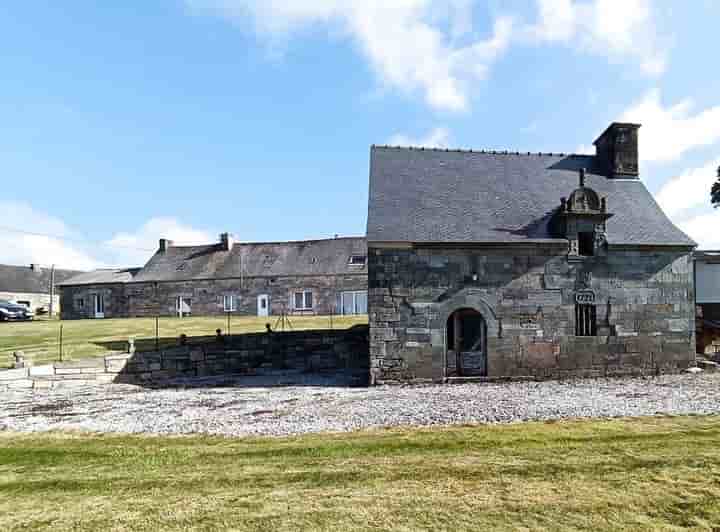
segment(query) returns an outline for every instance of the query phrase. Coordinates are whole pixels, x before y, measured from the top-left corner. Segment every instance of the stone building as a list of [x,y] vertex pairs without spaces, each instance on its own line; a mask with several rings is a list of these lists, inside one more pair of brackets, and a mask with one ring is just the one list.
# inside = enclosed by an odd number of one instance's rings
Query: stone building
[[0,265],[0,300],[9,300],[26,306],[34,311],[58,311],[60,299],[59,292],[53,288],[53,281],[57,285],[72,277],[82,273],[75,270],[58,269],[49,267],[43,267],[37,264],[32,264],[28,266]]
[[389,147],[372,147],[371,155],[368,245],[371,380],[375,382],[463,377],[517,377],[586,376],[673,371],[689,366],[694,357],[694,303],[691,255],[695,243],[668,220],[640,179],[638,160],[638,124],[612,123],[595,142],[596,155],[496,152]]
[[720,251],[703,250],[694,252],[696,299],[696,331],[697,353],[714,357],[720,359]]
[[295,315],[362,314],[367,313],[367,251],[365,238],[348,237],[322,240],[270,243],[235,243],[226,233],[221,235],[219,243],[195,246],[175,246],[171,240],[160,239],[159,248],[143,268],[112,270],[99,270],[75,277],[62,284],[63,319],[152,316],[222,315],[228,312],[240,315],[276,315],[284,312]]

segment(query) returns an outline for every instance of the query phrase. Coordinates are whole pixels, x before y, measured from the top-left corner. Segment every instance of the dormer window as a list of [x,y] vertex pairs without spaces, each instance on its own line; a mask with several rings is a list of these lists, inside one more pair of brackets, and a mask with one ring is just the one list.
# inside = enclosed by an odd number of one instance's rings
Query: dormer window
[[350,265],[357,266],[365,266],[367,257],[364,255],[351,255],[349,262]]
[[568,198],[561,198],[560,207],[553,222],[557,235],[568,239],[568,260],[581,260],[585,257],[591,257],[605,254],[606,230],[606,222],[613,215],[607,212],[607,203],[606,198],[600,198],[596,192],[585,185],[586,174],[584,169],[579,170],[579,185]]

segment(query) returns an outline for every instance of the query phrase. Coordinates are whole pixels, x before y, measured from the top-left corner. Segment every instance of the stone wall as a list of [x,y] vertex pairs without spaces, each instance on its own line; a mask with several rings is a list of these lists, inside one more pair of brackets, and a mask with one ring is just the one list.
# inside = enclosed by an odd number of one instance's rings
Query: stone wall
[[[270,314],[279,314],[283,306],[292,310],[291,299],[295,291],[310,290],[313,295],[313,309],[304,313],[324,315],[338,312],[336,306],[338,296],[342,291],[367,290],[367,274],[350,274],[344,275],[273,277],[253,277],[180,282],[134,283],[107,285],[62,286],[62,319],[76,319],[92,317],[92,293],[105,293],[105,317],[147,317],[176,315],[176,298],[180,296],[191,298],[191,314],[206,316],[224,314],[224,295],[233,295],[236,299],[236,314],[257,315],[257,296],[263,294],[270,295]],[[84,306],[78,305],[80,300],[84,300]]]
[[187,379],[202,377],[235,375],[258,376],[269,374],[338,374],[346,385],[367,385],[369,371],[367,326],[356,326],[349,329],[259,333],[201,340],[191,339],[186,344],[156,352],[115,353],[99,358],[0,371],[0,390],[24,388],[51,388],[56,386],[122,383],[135,384],[158,384],[180,378]]
[[[606,255],[567,260],[567,245],[507,246],[487,246],[461,249],[441,248],[389,249],[369,246],[369,302],[371,375],[374,382],[402,380],[442,380],[450,377],[446,333],[448,319],[457,309],[470,308],[482,314],[486,325],[486,377],[534,377],[595,376],[678,371],[690,365],[694,358],[694,304],[690,250],[661,248],[627,249],[610,248]],[[578,293],[590,294],[597,311],[597,336],[575,336],[575,306]]]
[[74,287],[60,287],[61,313],[61,319],[78,319],[94,317],[93,294],[101,294],[104,298],[104,318],[111,318],[128,317],[127,311],[129,299],[123,284],[101,284],[97,285],[86,285]]

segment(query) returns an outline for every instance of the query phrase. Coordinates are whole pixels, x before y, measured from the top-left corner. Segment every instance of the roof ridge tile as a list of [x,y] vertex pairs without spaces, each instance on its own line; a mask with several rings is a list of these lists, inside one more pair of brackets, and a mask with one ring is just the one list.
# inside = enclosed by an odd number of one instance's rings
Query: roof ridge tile
[[569,152],[527,152],[516,150],[497,150],[471,148],[457,148],[405,145],[372,144],[370,149],[388,149],[414,151],[430,151],[450,153],[484,154],[499,155],[528,156],[532,155],[558,157],[556,156],[567,157],[594,157],[594,154],[588,154]]

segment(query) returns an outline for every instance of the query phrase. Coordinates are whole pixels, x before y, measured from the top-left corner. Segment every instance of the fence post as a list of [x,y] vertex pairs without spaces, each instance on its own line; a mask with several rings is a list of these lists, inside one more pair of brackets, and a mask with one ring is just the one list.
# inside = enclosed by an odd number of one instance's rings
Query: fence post
[[59,335],[59,361],[62,362],[63,360],[63,325],[61,322],[60,326]]
[[159,316],[155,316],[155,352],[159,351]]

